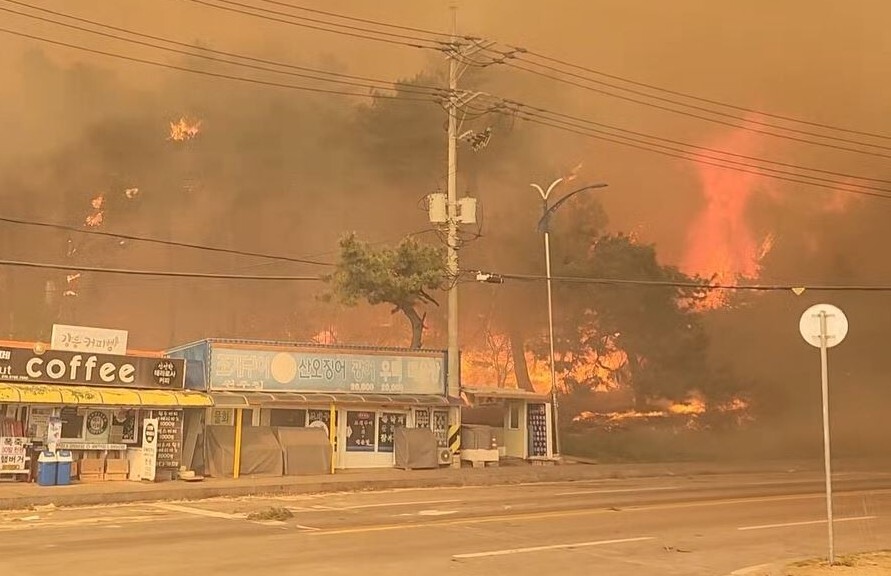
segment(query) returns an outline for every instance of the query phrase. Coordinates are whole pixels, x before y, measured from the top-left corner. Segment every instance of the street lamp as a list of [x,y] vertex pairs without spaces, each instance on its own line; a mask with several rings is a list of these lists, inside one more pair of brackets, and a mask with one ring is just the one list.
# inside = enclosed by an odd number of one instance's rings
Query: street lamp
[[569,193],[552,205],[549,205],[549,197],[554,188],[565,180],[559,177],[545,190],[537,184],[530,184],[541,194],[543,210],[542,216],[538,223],[538,227],[544,234],[544,243],[546,266],[548,309],[550,360],[552,420],[554,447],[554,456],[559,457],[561,450],[558,426],[558,402],[556,380],[554,342],[553,313],[552,284],[550,257],[549,228],[550,218],[554,212],[570,198],[579,193],[586,190],[606,187],[607,183],[600,183],[582,187]]

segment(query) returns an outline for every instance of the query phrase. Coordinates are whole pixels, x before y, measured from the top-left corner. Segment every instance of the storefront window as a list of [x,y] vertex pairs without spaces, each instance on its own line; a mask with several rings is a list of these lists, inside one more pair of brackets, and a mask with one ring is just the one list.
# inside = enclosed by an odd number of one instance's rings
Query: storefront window
[[270,409],[270,425],[274,427],[306,427],[306,410],[300,409]]
[[517,403],[511,403],[509,409],[509,429],[514,430],[518,430],[520,427],[520,405]]
[[61,409],[62,431],[61,437],[64,439],[82,439],[84,426],[84,414],[79,413],[78,407],[65,407]]
[[352,452],[373,452],[375,449],[375,427],[376,421],[374,412],[358,411],[348,411],[346,422],[347,427],[346,434],[346,450]]
[[390,413],[384,412],[379,414],[378,437],[378,452],[393,452],[395,432],[397,428],[405,427],[406,423],[406,415],[403,413]]

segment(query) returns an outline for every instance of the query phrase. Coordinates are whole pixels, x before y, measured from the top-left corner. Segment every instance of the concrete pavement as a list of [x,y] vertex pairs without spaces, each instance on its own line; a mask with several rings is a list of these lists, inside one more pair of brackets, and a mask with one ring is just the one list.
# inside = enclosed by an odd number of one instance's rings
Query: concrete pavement
[[[168,482],[160,483],[110,482],[54,487],[44,487],[23,483],[0,483],[0,510],[42,505],[68,506],[178,499],[200,499],[226,496],[233,497],[266,494],[296,494],[413,488],[492,485],[576,481],[605,479],[763,472],[815,471],[820,469],[820,461],[751,462],[638,464],[565,464],[557,466],[518,466],[478,469],[449,469],[404,471],[395,469],[360,470],[338,471],[335,475],[293,477],[222,479],[207,479],[201,482]],[[837,464],[837,471],[891,470],[891,463],[850,461]]]
[[[232,574],[392,575],[416,572],[460,576],[518,576],[559,573],[569,576],[595,573],[613,576],[718,576],[745,566],[789,558],[825,554],[825,526],[821,475],[816,472],[776,472],[761,474],[733,474],[576,480],[537,484],[397,490],[330,494],[297,494],[0,513],[0,557],[6,570],[22,576],[59,572],[108,576],[125,572],[139,576],[159,573]],[[884,547],[891,541],[891,476],[882,472],[842,472],[837,476],[836,533],[839,554]],[[272,507],[288,509],[294,516],[284,521],[250,521],[251,514]]]

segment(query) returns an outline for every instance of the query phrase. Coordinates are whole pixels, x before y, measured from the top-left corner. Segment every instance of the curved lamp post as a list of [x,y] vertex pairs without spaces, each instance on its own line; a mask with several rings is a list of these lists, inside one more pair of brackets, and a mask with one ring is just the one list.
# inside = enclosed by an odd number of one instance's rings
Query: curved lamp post
[[536,184],[531,184],[540,194],[543,204],[543,212],[538,224],[538,229],[544,233],[544,243],[546,267],[548,309],[551,389],[552,421],[554,448],[554,456],[558,458],[561,453],[560,437],[558,427],[558,402],[556,380],[554,342],[553,313],[552,282],[550,256],[549,227],[550,219],[554,212],[570,198],[583,191],[606,187],[607,183],[601,183],[585,186],[568,193],[552,205],[549,204],[549,197],[554,188],[565,180],[562,178],[558,178],[550,184],[546,190]]

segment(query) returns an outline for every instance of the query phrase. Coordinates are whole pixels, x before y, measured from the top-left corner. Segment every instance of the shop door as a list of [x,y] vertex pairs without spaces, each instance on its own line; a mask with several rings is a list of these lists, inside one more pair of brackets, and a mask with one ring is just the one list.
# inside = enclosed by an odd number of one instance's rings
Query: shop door
[[528,451],[529,457],[546,457],[548,440],[547,435],[547,410],[545,404],[528,404],[527,411]]

